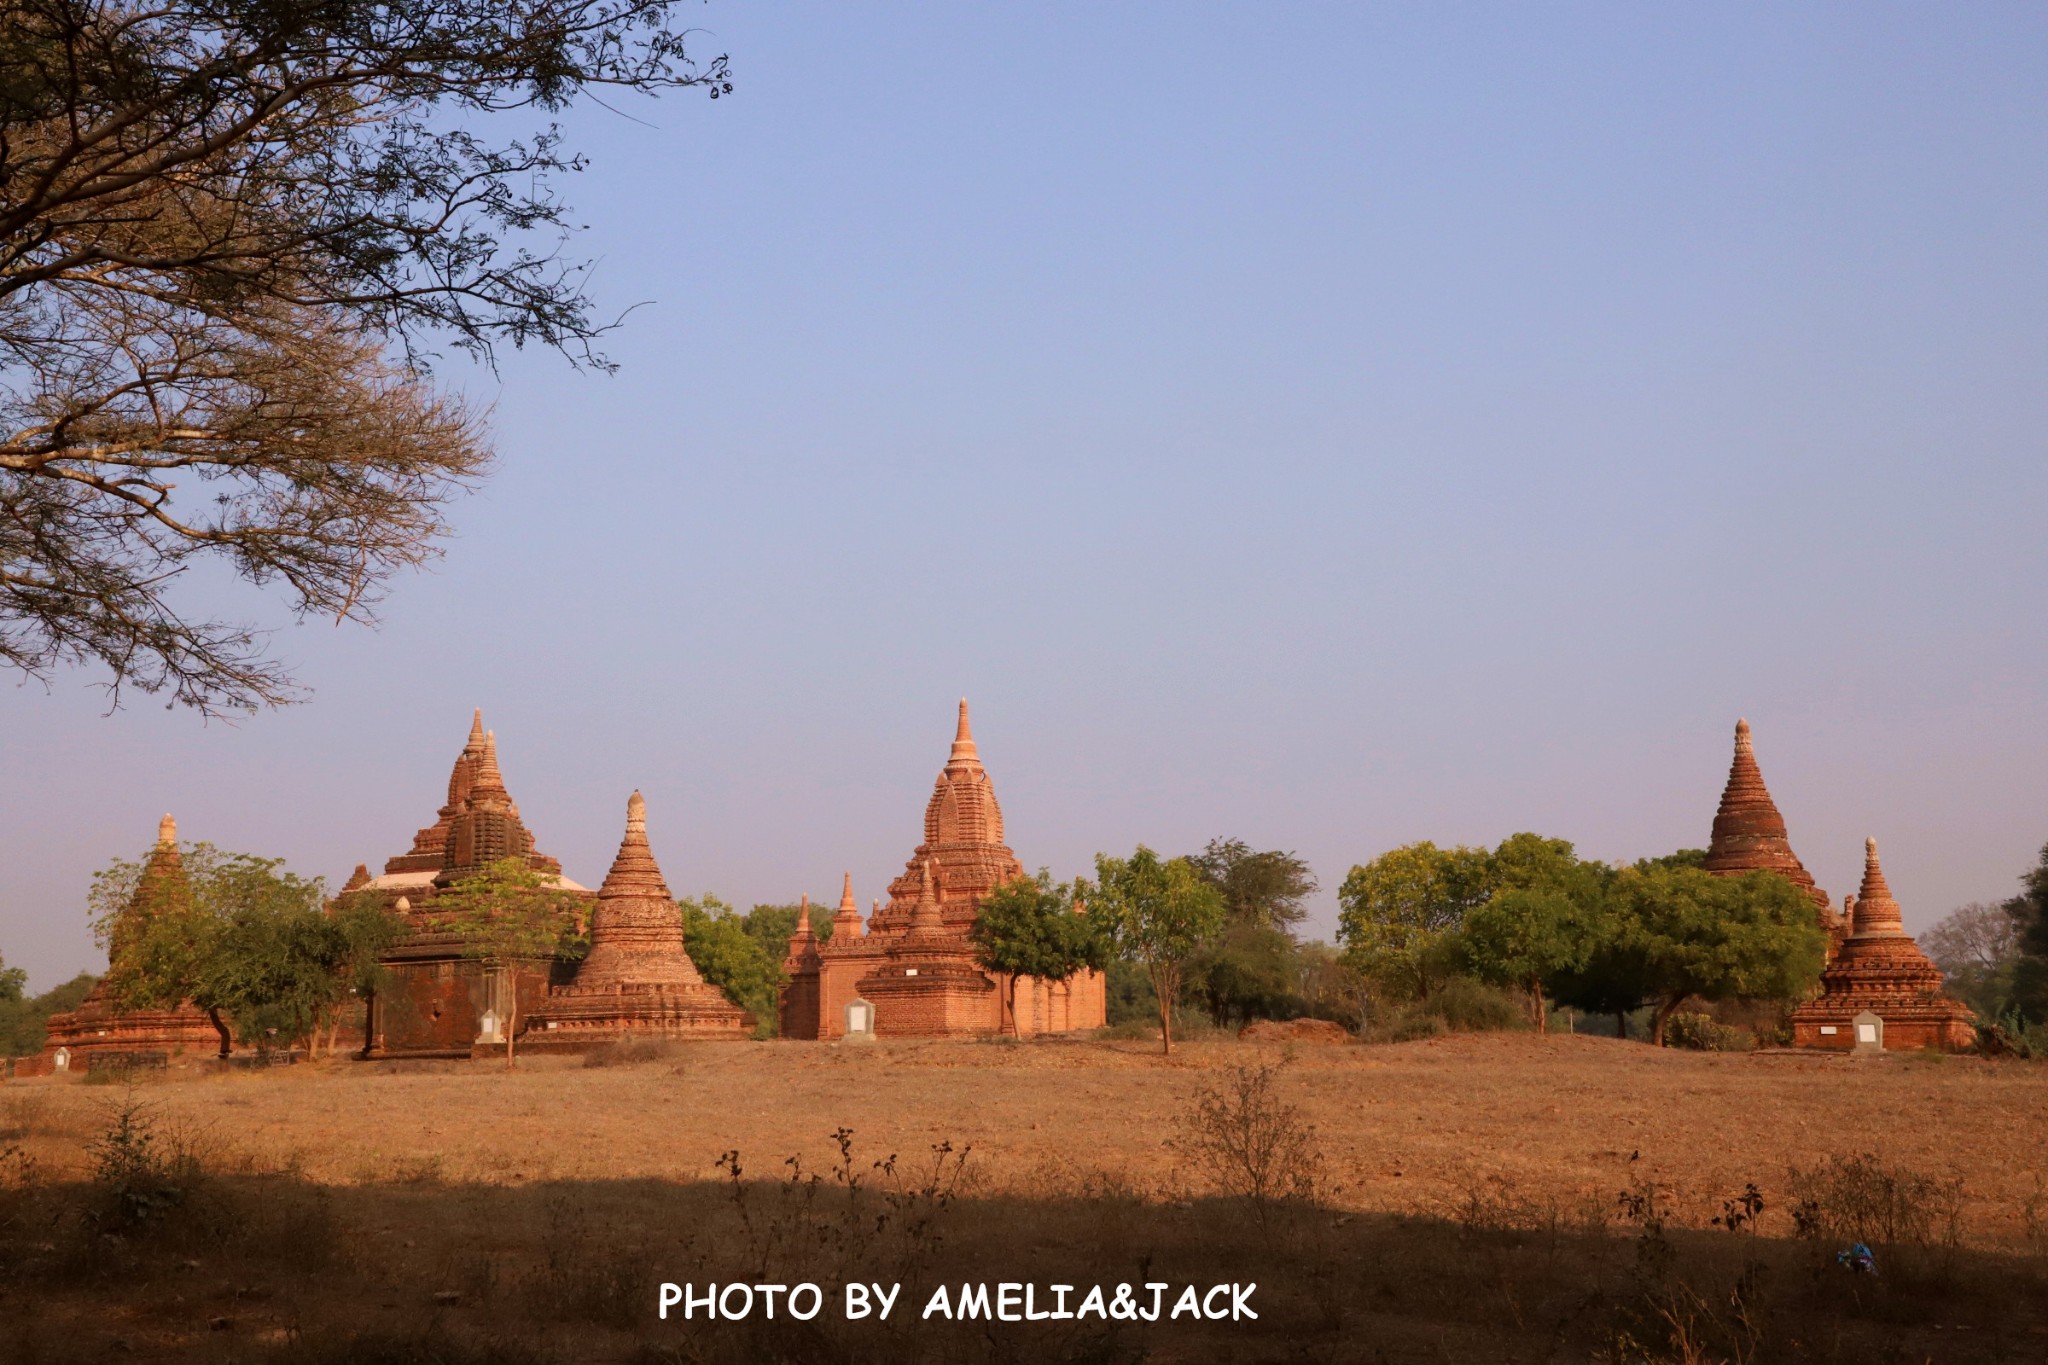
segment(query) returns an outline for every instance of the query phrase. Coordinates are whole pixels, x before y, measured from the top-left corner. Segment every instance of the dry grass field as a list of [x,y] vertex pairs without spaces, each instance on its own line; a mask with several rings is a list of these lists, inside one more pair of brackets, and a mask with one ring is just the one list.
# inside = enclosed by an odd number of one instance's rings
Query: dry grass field
[[[46,1080],[0,1087],[0,1330],[20,1361],[123,1359],[306,1361],[1057,1359],[2044,1361],[2048,1352],[2048,1067],[1947,1058],[1678,1053],[1586,1036],[1456,1035],[1390,1047],[1187,1044],[1168,1061],[1136,1042],[699,1045],[631,1059],[531,1058],[512,1073],[487,1064],[327,1065],[142,1081],[130,1088]],[[933,1285],[963,1281],[1257,1283],[1258,1322],[919,1322]],[[658,1322],[653,1291],[660,1280],[821,1282],[834,1297],[813,1324]],[[124,1210],[91,1145],[134,1103],[159,1153],[193,1153],[169,1197]],[[1272,1146],[1267,1195],[1202,1159],[1205,1138],[1258,1140],[1276,1129],[1308,1143]],[[840,1322],[836,1284],[850,1278],[907,1286],[888,1324]],[[1243,1068],[1274,1070],[1260,1111],[1189,1127],[1200,1095],[1234,1096]],[[1714,1222],[1754,1184],[1763,1210],[1733,1230]],[[1841,1267],[1834,1254],[1858,1239],[1875,1247],[1874,1276]]]

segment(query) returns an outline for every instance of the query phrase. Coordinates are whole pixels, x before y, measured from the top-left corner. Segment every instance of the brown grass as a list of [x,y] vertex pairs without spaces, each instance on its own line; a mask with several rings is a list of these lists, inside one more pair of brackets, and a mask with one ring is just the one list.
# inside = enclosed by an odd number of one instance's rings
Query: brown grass
[[[2048,1250],[2041,1233],[2048,1067],[1975,1061],[1662,1052],[1604,1039],[1490,1034],[1369,1048],[1190,1043],[1165,1062],[1142,1043],[706,1045],[634,1057],[528,1060],[517,1073],[457,1064],[327,1066],[144,1082],[133,1093],[214,1171],[192,1217],[165,1231],[115,1236],[84,1224],[88,1149],[122,1095],[65,1081],[6,1086],[0,1099],[0,1217],[14,1260],[0,1266],[0,1318],[13,1314],[25,1360],[101,1359],[118,1337],[133,1360],[672,1360],[781,1359],[2000,1360],[2048,1355]],[[874,1281],[903,1276],[911,1321],[934,1279],[1261,1281],[1259,1325],[904,1327],[855,1332],[832,1307],[806,1331],[656,1323],[651,1288],[661,1279],[842,1278],[850,1265]],[[1313,1139],[1312,1193],[1267,1218],[1220,1192],[1189,1131],[1203,1093],[1243,1096],[1242,1066],[1275,1066],[1270,1094]],[[1873,1281],[1836,1267],[1833,1240],[1863,1226],[1892,1229]],[[1733,1233],[1713,1223],[1754,1182],[1765,1207]],[[739,1180],[717,1162],[738,1152]]]

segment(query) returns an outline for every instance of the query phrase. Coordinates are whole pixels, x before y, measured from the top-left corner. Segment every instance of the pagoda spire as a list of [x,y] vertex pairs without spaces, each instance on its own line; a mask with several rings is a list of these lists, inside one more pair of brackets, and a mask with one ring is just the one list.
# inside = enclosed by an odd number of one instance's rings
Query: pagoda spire
[[1791,848],[1785,822],[1765,784],[1756,759],[1750,727],[1746,719],[1739,719],[1735,726],[1734,751],[1726,785],[1714,821],[1704,863],[1706,871],[1732,876],[1760,870],[1772,871],[1794,883],[1825,910],[1830,903]]
[[159,821],[158,838],[157,842],[161,846],[175,846],[178,838],[175,817],[167,811]]
[[864,935],[865,929],[853,891],[850,870],[844,874],[842,896],[832,920],[834,941],[850,941]]
[[937,932],[944,928],[933,860],[927,858],[921,862],[921,879],[919,897],[909,918],[908,931],[913,934]]
[[951,748],[947,768],[981,768],[978,751],[971,733],[968,701],[964,697],[959,701],[956,735]]
[[1863,879],[1853,909],[1853,935],[1859,938],[1904,936],[1901,910],[1889,889],[1880,864],[1876,838],[1866,838]]
[[486,795],[496,795],[509,801],[509,793],[505,786],[498,758],[494,731],[487,731],[484,736],[482,751],[468,793],[470,799]]

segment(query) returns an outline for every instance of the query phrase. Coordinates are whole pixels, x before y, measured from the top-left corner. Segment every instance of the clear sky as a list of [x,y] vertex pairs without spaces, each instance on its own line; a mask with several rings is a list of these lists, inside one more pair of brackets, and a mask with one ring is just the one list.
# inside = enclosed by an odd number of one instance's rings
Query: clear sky
[[1703,844],[1743,714],[1801,857],[1836,898],[1855,887],[1864,835],[1877,834],[1911,929],[1964,901],[2007,896],[2048,835],[2048,249],[2048,6],[2011,5],[765,5],[716,0],[697,15],[740,87],[573,118],[592,168],[569,188],[607,310],[644,302],[613,339],[611,379],[535,354],[448,378],[493,405],[503,464],[435,570],[398,584],[381,631],[313,623],[277,637],[314,700],[226,727],[134,698],[111,717],[88,672],[0,691],[0,951],[41,989],[100,961],[84,922],[90,871],[145,849],[168,808],[185,834],[338,879],[401,851],[438,805],[473,706],[482,705],[529,827],[578,881],[600,880],[636,785],[670,886],[747,903],[834,894],[847,868],[865,905],[907,859],[963,693],[1022,860],[1073,876],[1100,850],[1192,850],[1217,834],[1301,852],[1324,882],[1314,927],[1327,935],[1347,868],[1410,839],[1488,843],[1529,828],[1616,860]]

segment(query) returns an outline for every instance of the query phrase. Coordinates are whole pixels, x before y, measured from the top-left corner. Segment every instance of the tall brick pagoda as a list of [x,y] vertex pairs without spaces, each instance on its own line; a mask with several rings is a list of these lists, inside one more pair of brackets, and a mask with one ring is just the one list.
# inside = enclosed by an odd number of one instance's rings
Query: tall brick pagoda
[[504,858],[520,858],[555,888],[589,897],[590,891],[561,875],[561,863],[538,850],[503,779],[494,731],[485,730],[479,710],[450,774],[446,801],[433,823],[417,832],[409,850],[386,861],[383,874],[344,891],[343,897],[374,896],[404,915],[415,931],[389,951],[383,961],[394,981],[370,1001],[363,1048],[365,1056],[457,1057],[503,1042],[498,1025],[511,1013],[506,991],[517,990],[521,1016],[541,1003],[553,978],[567,975],[565,966],[537,961],[508,972],[489,970],[464,951],[466,944],[434,907],[434,898],[449,886]]
[[44,1050],[29,1064],[16,1064],[17,1075],[89,1070],[93,1065],[156,1066],[187,1058],[227,1054],[230,1044],[222,1023],[189,1002],[172,1009],[125,1009],[112,998],[112,987],[123,961],[152,917],[189,909],[191,892],[178,844],[176,822],[168,812],[160,821],[157,840],[147,858],[133,894],[113,924],[108,942],[110,968],[76,1009],[50,1016]]
[[597,896],[590,923],[590,949],[570,984],[552,990],[531,1015],[519,1045],[570,1049],[630,1039],[744,1039],[754,1031],[755,1019],[700,976],[686,949],[681,911],[656,864],[647,839],[645,802],[637,790],[629,799],[623,840]]
[[1832,911],[1828,894],[1817,885],[1790,846],[1786,823],[1767,789],[1755,757],[1750,727],[1744,718],[1736,722],[1734,754],[1728,778],[1713,824],[1704,864],[1706,871],[1734,877],[1758,870],[1772,872],[1795,884],[1814,901],[1819,922],[1830,936],[1830,956],[1847,930],[1846,916]]
[[791,938],[781,1013],[785,1037],[836,1039],[845,1032],[845,1007],[858,997],[875,1006],[874,1029],[879,1036],[932,1037],[1068,1031],[1102,1026],[1107,1012],[1103,975],[1087,970],[1063,981],[1019,980],[1017,1017],[1009,1014],[1007,980],[981,971],[968,936],[982,899],[997,886],[1024,875],[1024,868],[1005,842],[1003,816],[971,732],[968,704],[961,700],[955,738],[925,810],[924,837],[889,890],[890,899],[863,928],[848,878],[831,937],[820,944],[804,922]]
[[1851,930],[1822,974],[1820,996],[1798,1007],[1791,1016],[1795,1046],[1849,1050],[1858,1045],[1857,1022],[1874,1015],[1881,1023],[1862,1042],[1865,1048],[1881,1045],[1884,1050],[1961,1049],[1973,1045],[1976,1036],[1971,1008],[1945,994],[1943,974],[1904,931],[1900,908],[1892,896],[1880,866],[1876,839],[1866,840],[1864,875],[1853,905]]

